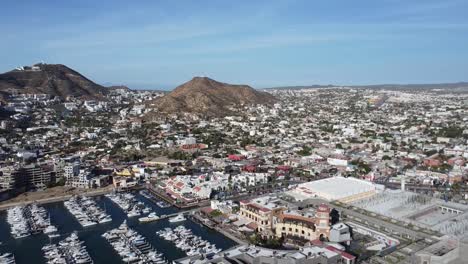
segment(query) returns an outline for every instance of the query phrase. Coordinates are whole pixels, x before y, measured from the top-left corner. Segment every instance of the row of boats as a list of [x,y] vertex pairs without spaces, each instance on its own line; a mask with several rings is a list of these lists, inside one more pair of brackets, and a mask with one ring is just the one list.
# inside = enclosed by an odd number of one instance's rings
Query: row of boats
[[118,228],[106,232],[102,235],[112,246],[117,253],[121,256],[122,260],[126,263],[130,263],[147,264],[151,263],[160,264],[167,264],[168,262],[164,257],[162,253],[160,253],[156,250],[146,241],[144,237],[139,234],[134,230],[128,227],[128,226],[125,220]]
[[74,196],[68,200],[64,202],[65,207],[69,210],[72,215],[77,219],[81,226],[86,227],[93,226],[97,224],[111,222],[112,220],[111,216],[105,212],[102,208],[100,208],[92,198],[83,196]]
[[[139,218],[138,220],[141,222],[151,222],[157,220],[161,218],[154,212],[151,212],[148,216]],[[170,220],[167,220],[171,223],[178,223],[186,220],[186,219],[183,214],[179,214],[175,216],[168,219]],[[167,217],[165,216],[167,215],[162,215],[163,218]]]
[[49,236],[49,238],[54,238],[60,236],[58,230],[55,226],[51,224],[50,217],[48,214],[46,209],[36,204],[31,204],[33,205],[18,206],[8,209],[7,214],[7,221],[11,228],[11,233],[13,237],[17,239],[27,237],[33,234],[38,234],[43,233]]
[[194,235],[191,230],[181,225],[173,229],[169,228],[162,230],[156,232],[156,234],[168,241],[172,241],[176,247],[184,251],[188,256],[201,255],[209,256],[220,252],[222,250],[215,247],[216,246],[198,236]]
[[57,244],[49,244],[41,248],[44,254],[47,264],[93,264],[93,261],[87,251],[83,241],[80,241],[76,232],[73,232],[70,236],[61,241]]
[[3,253],[5,254],[0,254],[0,263],[5,264],[14,264],[16,263],[14,255],[11,253]]
[[109,194],[104,195],[111,200],[121,208],[127,215],[129,217],[141,216],[141,215],[150,213],[151,209],[148,207],[142,202],[137,200],[133,194],[131,193],[113,193]]

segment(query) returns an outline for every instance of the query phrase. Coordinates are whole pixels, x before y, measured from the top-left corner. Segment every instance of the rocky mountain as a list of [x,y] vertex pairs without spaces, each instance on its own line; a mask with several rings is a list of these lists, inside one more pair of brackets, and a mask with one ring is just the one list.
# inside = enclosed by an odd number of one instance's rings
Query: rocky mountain
[[58,64],[44,64],[43,63],[30,66],[24,66],[8,72],[0,74],[0,93],[5,94],[42,93],[60,97],[64,99],[70,96],[91,99],[101,99],[108,93],[108,89],[91,81],[79,73],[71,69],[64,65]]
[[183,112],[197,114],[202,114],[212,116],[226,115],[232,113],[230,106],[252,105],[259,104],[270,104],[276,101],[275,97],[269,93],[258,91],[247,85],[235,85],[219,82],[206,77],[196,77],[191,80],[179,86],[171,92],[164,96],[152,102],[151,106],[155,108],[160,112],[169,113],[179,113]]

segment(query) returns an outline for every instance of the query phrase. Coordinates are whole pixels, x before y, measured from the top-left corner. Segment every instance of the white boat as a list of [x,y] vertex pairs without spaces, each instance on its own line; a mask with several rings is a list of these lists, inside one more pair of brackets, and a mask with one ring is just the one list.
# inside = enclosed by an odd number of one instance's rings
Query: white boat
[[141,215],[140,214],[140,212],[136,210],[133,210],[127,213],[128,218],[129,217],[133,217]]
[[150,213],[147,217],[143,217],[139,218],[139,222],[149,222],[154,221],[159,219],[159,216],[155,215],[157,214],[153,212],[154,213]]
[[98,221],[100,223],[104,223],[111,222],[112,220],[112,218],[111,217],[107,215],[104,215],[100,217]]
[[172,206],[170,204],[163,201],[160,201],[156,203],[158,207],[163,208],[167,208]]
[[168,221],[171,223],[175,223],[184,221],[187,219],[182,215],[184,214],[180,214],[176,216],[169,219]]
[[84,221],[86,222],[82,222],[82,226],[85,227],[93,226],[97,224],[94,222],[88,221]]
[[0,255],[0,263],[10,264],[14,264],[15,262],[15,258],[13,254],[11,253],[3,253],[5,254]]
[[49,234],[48,237],[52,239],[53,238],[60,237],[60,234],[56,233],[51,233],[53,234]]
[[14,237],[17,239],[24,238],[30,236],[30,233],[17,233],[19,234],[14,234]]
[[46,227],[43,231],[44,234],[48,234],[57,232],[58,230],[55,226],[51,225],[50,225]]

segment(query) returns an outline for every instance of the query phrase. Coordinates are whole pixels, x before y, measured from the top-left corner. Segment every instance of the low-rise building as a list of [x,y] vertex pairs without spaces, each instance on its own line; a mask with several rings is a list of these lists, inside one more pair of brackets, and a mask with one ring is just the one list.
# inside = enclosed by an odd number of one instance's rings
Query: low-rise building
[[333,201],[337,200],[345,203],[349,203],[358,200],[370,197],[376,194],[379,190],[385,188],[382,186],[371,182],[350,177],[346,178],[342,177],[334,177],[305,183],[299,185],[293,190],[288,193],[297,200],[305,200],[311,198],[321,198],[329,201]]
[[356,257],[353,256],[331,246],[312,246],[304,247],[299,250],[285,251],[287,250],[277,250],[248,245],[242,245],[227,250],[218,255],[214,258],[207,258],[200,256],[189,257],[173,261],[177,264],[188,264],[192,263],[199,264],[211,263],[222,264],[237,263],[254,264],[258,263],[271,264],[340,264],[352,264],[356,263]]
[[330,234],[329,239],[331,242],[344,243],[348,243],[352,240],[349,226],[348,226],[343,223],[340,223],[333,225],[330,230]]
[[274,223],[275,219],[287,208],[281,204],[279,200],[268,196],[266,197],[262,197],[251,200],[250,201],[246,200],[240,202],[240,210],[239,215],[248,219],[254,222],[257,226],[256,231],[266,234],[273,235]]
[[284,211],[277,217],[277,221],[275,225],[276,236],[279,237],[303,240],[305,242],[317,239],[324,239],[330,237],[330,210],[328,206],[324,205],[320,205],[316,211],[309,210],[304,212],[293,210]]

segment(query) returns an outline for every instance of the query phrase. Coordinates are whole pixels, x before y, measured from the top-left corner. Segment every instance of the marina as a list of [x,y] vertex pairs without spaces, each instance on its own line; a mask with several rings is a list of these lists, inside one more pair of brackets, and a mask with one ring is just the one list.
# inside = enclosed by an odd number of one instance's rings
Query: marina
[[113,247],[115,251],[119,254],[124,262],[129,263],[136,262],[144,264],[149,263],[164,264],[169,262],[163,257],[163,254],[157,251],[147,242],[145,238],[132,229],[128,227],[128,226],[125,220],[118,228],[110,230],[102,235]]
[[191,230],[183,226],[179,226],[173,229],[167,228],[161,231],[157,231],[156,234],[168,241],[172,241],[176,246],[178,248],[184,251],[188,256],[199,255],[203,255],[208,256],[213,255],[220,252],[222,250],[215,247],[216,246],[198,236],[194,235]]
[[81,196],[76,196],[64,202],[65,207],[69,210],[72,215],[77,219],[81,226],[86,227],[92,226],[97,224],[111,222],[112,218],[101,209],[95,202],[92,198]]
[[71,264],[92,264],[93,262],[89,254],[86,250],[86,246],[84,246],[82,241],[80,241],[76,232],[73,232],[70,236],[61,241],[57,244],[49,244],[41,248],[44,253],[44,257],[48,264],[58,263]]
[[[64,239],[76,231],[79,238],[82,242],[94,263],[124,263],[112,246],[102,235],[104,233],[110,230],[117,228],[126,220],[129,227],[145,237],[147,242],[157,251],[164,254],[164,259],[171,261],[187,256],[184,251],[176,247],[172,241],[168,241],[156,235],[156,232],[169,227],[173,228],[179,225],[182,225],[191,230],[193,234],[216,245],[217,248],[226,249],[235,245],[235,242],[227,238],[223,235],[207,228],[188,219],[185,221],[177,223],[171,223],[165,218],[155,221],[143,223],[134,217],[129,218],[115,203],[103,196],[97,196],[94,199],[98,207],[103,208],[112,218],[111,222],[85,227],[81,226],[77,219],[66,209],[63,202],[57,202],[43,205],[49,214],[53,224],[58,228],[61,239]],[[14,239],[10,233],[10,227],[6,220],[7,216],[7,212],[0,212],[0,252],[28,252],[28,254],[15,254],[16,263],[22,264],[39,263],[47,263],[42,250],[42,247],[50,243],[50,239],[46,235],[42,234],[26,237],[22,239]],[[135,192],[135,199],[143,203],[159,216],[174,216],[178,214],[179,210],[173,207],[165,208],[161,208],[150,200]]]
[[31,204],[33,205],[18,206],[8,209],[7,214],[7,221],[10,226],[11,235],[16,239],[24,238],[34,234],[38,234],[43,233],[47,235],[51,238],[59,237],[57,228],[51,224],[50,219],[46,210],[42,207],[35,204]]

